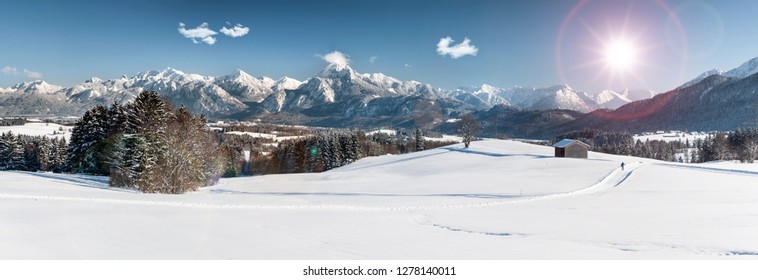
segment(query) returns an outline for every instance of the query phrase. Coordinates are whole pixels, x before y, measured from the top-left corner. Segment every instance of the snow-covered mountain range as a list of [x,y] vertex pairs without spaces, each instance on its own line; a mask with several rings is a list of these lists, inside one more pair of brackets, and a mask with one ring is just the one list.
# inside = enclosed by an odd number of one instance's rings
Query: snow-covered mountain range
[[[576,90],[567,85],[559,85],[541,88],[516,87],[500,88],[489,85],[459,87],[453,90],[446,90],[416,81],[404,81],[379,73],[367,74],[359,73],[347,65],[330,64],[313,77],[302,81],[286,77],[277,80],[266,77],[254,77],[239,69],[229,75],[216,77],[187,73],[170,68],[159,71],[146,71],[133,76],[107,80],[93,78],[69,88],[49,84],[43,81],[26,82],[7,88],[0,88],[0,115],[78,115],[88,108],[98,104],[107,105],[114,102],[122,103],[132,100],[140,91],[153,90],[165,96],[175,105],[184,105],[196,112],[215,117],[224,117],[236,115],[253,116],[264,114],[289,113],[322,116],[364,116],[368,117],[400,115],[410,115],[421,101],[434,103],[444,112],[450,113],[489,109],[500,104],[526,110],[568,109],[586,113],[600,108],[615,109],[631,102],[647,99],[657,94],[653,90],[627,89],[619,91],[607,90],[591,93]],[[713,74],[742,78],[758,72],[758,58],[755,58],[730,71],[710,70],[680,87],[690,86]]]
[[655,95],[655,91],[635,89],[627,89],[618,92],[610,90],[606,90],[593,94],[576,90],[567,85],[559,85],[543,88],[532,88],[516,87],[505,89],[484,84],[480,86],[460,87],[449,94],[455,98],[479,109],[486,109],[496,105],[503,104],[525,109],[532,110],[565,109],[586,112],[601,108],[614,109],[630,102],[649,98]]
[[[171,68],[160,71],[150,71],[139,73],[131,77],[123,76],[117,79],[103,80],[95,77],[69,88],[51,85],[43,81],[38,81],[18,84],[9,88],[0,88],[0,115],[50,114],[55,115],[80,114],[82,110],[98,104],[108,105],[114,102],[123,103],[133,99],[143,90],[154,90],[165,96],[175,105],[184,105],[197,112],[213,116],[221,116],[245,110],[248,106],[243,102],[259,102],[271,94],[299,87],[302,82],[286,77],[276,80],[266,77],[255,78],[240,70],[231,75],[219,77],[213,77],[187,73]],[[19,108],[16,103],[25,99],[37,99],[36,104],[27,104]],[[39,102],[42,98],[46,102]]]
[[577,91],[566,85],[543,88],[528,88],[516,87],[504,89],[488,85],[463,87],[450,91],[415,81],[404,81],[379,73],[365,74],[359,73],[350,67],[331,64],[315,76],[303,82],[287,77],[276,80],[266,77],[254,77],[239,69],[227,76],[214,77],[187,73],[171,68],[158,71],[146,71],[130,77],[125,76],[115,79],[105,80],[95,77],[68,88],[49,84],[44,81],[21,83],[9,88],[0,88],[0,115],[21,115],[50,114],[54,115],[79,114],[87,108],[98,104],[107,105],[115,102],[122,103],[130,101],[141,91],[154,90],[165,96],[176,105],[184,105],[197,112],[212,116],[223,116],[244,111],[255,103],[266,112],[299,112],[318,106],[350,102],[356,106],[347,110],[355,114],[376,109],[366,108],[369,104],[380,99],[392,99],[394,103],[403,103],[405,98],[436,100],[445,100],[461,110],[479,110],[502,104],[530,110],[567,109],[586,112],[599,108],[613,108],[638,99],[630,98],[624,93],[606,91],[593,95]]

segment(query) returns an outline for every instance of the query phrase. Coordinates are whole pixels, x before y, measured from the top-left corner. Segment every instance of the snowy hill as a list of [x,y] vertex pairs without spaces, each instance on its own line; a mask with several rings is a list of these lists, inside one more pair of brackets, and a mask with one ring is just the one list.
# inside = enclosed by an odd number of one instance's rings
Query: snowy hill
[[[294,174],[222,179],[219,185],[184,195],[141,194],[107,187],[107,178],[44,173],[0,172],[0,193],[0,258],[31,259],[486,259],[755,259],[758,254],[758,243],[755,239],[758,192],[753,186],[758,183],[758,165],[729,163],[679,164],[590,152],[590,159],[552,158],[553,148],[510,141],[475,141],[470,149],[452,146],[408,154],[365,158],[353,164],[320,174]],[[627,164],[625,171],[618,168],[621,161]]]

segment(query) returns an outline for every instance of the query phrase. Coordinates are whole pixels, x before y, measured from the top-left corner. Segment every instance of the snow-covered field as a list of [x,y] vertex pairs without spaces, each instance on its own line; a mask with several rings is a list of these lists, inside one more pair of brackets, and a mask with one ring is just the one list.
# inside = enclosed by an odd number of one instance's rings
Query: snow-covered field
[[[460,144],[409,154],[365,158],[353,164],[321,174],[276,175],[222,180],[219,185],[184,195],[141,194],[107,187],[107,178],[44,173],[0,172],[0,258],[43,259],[162,259],[166,258],[189,259],[671,259],[758,258],[758,166],[727,162],[692,165],[594,153],[587,159],[552,158],[553,148],[508,141],[491,140],[472,143],[471,149],[462,149]],[[625,171],[618,169],[621,161],[627,163]]]
[[10,131],[17,135],[20,134],[32,136],[44,136],[51,137],[64,138],[68,141],[70,137],[71,133],[71,126],[63,126],[58,124],[52,123],[33,122],[29,122],[24,125],[18,126],[0,126],[0,133],[5,133]]
[[654,140],[669,142],[673,142],[678,141],[684,142],[688,140],[691,144],[697,139],[705,139],[707,135],[706,133],[700,133],[694,134],[688,133],[678,132],[676,133],[658,133],[646,135],[644,134],[634,135],[634,141],[640,140],[640,141],[644,142],[647,140],[653,141]]
[[256,138],[271,139],[277,142],[278,142],[306,137],[307,137],[307,135],[303,136],[280,136],[275,134],[259,133],[251,132],[229,131],[231,132],[226,132],[226,134],[239,135],[247,135]]
[[388,129],[381,129],[372,131],[366,133],[367,135],[371,135],[379,133],[384,133],[390,135],[396,135],[397,131],[396,130]]
[[443,134],[441,138],[431,137],[424,136],[424,139],[427,141],[448,142],[461,142],[463,137],[451,135],[445,135]]

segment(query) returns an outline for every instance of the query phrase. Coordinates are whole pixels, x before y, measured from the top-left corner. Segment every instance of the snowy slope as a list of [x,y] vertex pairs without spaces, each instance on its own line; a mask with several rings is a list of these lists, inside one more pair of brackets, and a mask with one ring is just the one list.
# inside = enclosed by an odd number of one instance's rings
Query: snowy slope
[[729,77],[744,78],[752,75],[758,72],[758,56],[752,59],[745,62],[736,68],[735,68],[724,73],[724,75]]
[[[42,173],[0,172],[0,206],[0,258],[63,259],[117,258],[241,259],[497,259],[756,258],[758,254],[758,224],[754,223],[758,210],[758,165],[719,163],[697,165],[665,163],[657,161],[592,153],[589,160],[552,158],[553,148],[508,141],[472,142],[472,149],[464,150],[459,145],[403,155],[367,158],[347,166],[320,174],[275,175],[221,180],[219,185],[186,195],[141,194],[107,187],[106,178]],[[625,171],[617,168],[621,161],[628,163]]]
[[714,75],[724,75],[722,76],[737,78],[742,79],[752,75],[758,73],[758,56],[745,62],[739,66],[726,72],[719,69],[712,69],[707,71],[703,73],[679,87],[680,88],[688,87],[697,83],[701,81],[707,77]]
[[214,79],[214,83],[225,90],[231,95],[244,102],[260,102],[269,95],[273,93],[272,88],[276,82],[272,79],[267,77],[256,78],[248,74],[241,70],[237,69],[233,74],[216,78]]
[[652,98],[657,92],[651,90],[637,89],[626,89],[620,92],[609,90],[604,90],[598,93],[591,97],[601,108],[616,109],[631,102],[646,99]]
[[714,75],[722,75],[725,73],[721,70],[717,69],[712,69],[707,71],[706,71],[689,81],[678,87],[679,88],[684,88],[698,83],[707,77]]

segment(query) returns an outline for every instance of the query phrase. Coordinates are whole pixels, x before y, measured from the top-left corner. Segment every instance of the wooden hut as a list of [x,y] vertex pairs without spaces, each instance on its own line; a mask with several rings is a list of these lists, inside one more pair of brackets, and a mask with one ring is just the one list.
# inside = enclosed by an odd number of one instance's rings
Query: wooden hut
[[577,140],[569,139],[564,139],[552,145],[555,147],[555,157],[578,158],[588,158],[588,153],[589,145]]

